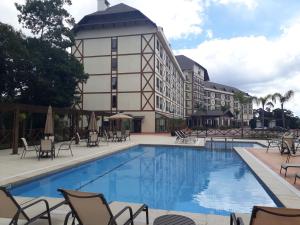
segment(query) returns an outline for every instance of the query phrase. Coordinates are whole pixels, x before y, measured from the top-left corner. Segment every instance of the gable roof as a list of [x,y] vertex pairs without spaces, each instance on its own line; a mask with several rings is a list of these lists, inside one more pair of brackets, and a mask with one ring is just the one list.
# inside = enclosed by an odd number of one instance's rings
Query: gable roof
[[98,11],[94,13],[85,16],[77,23],[73,29],[75,33],[81,30],[88,30],[97,28],[121,26],[130,25],[149,24],[155,27],[157,27],[155,23],[138,10],[125,4],[121,3],[110,7],[103,11]]
[[239,92],[241,92],[246,94],[248,94],[234,87],[229,86],[221,84],[208,81],[205,81],[204,83],[204,87],[217,90],[222,91],[234,93]]
[[183,55],[179,55],[175,56],[180,66],[183,71],[186,70],[193,70],[194,65],[196,64],[196,65],[204,70],[204,79],[205,81],[209,81],[209,76],[207,71],[206,68],[205,68],[198,63],[191,59]]

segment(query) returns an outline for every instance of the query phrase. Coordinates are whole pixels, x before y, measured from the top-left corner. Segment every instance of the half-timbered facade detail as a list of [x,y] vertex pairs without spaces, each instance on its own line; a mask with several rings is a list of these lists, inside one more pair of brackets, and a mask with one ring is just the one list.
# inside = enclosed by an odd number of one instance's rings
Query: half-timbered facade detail
[[124,4],[119,4],[86,16],[73,28],[76,35],[76,43],[72,50],[73,54],[84,66],[85,72],[89,74],[89,78],[86,83],[80,85],[78,89],[80,97],[80,103],[76,106],[81,109],[107,112],[113,114],[119,112],[123,112],[132,115],[133,119],[132,131],[137,132],[146,132],[165,131],[169,130],[172,118],[183,118],[183,91],[184,77],[168,43],[160,28],[148,18],[139,11]]

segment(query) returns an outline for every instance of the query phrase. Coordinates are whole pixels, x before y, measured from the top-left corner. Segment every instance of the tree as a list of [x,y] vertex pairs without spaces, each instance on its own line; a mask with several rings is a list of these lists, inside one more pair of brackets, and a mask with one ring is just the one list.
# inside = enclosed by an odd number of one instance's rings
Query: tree
[[0,102],[14,102],[15,98],[21,95],[23,91],[26,86],[26,81],[29,75],[28,73],[32,68],[29,59],[30,59],[29,54],[24,44],[25,42],[25,36],[20,32],[15,31],[11,26],[4,24],[0,22]]
[[27,38],[26,46],[30,51],[31,64],[34,69],[30,74],[30,77],[27,81],[25,89],[20,97],[20,102],[29,104],[48,105],[52,105],[58,107],[70,107],[75,103],[76,99],[75,97],[77,84],[85,81],[89,77],[84,72],[83,67],[76,58],[64,50],[56,47],[52,47],[50,43],[45,41],[33,38]]
[[243,114],[244,116],[244,106],[251,103],[252,101],[252,97],[242,92],[235,92],[234,95],[234,99],[240,103],[241,107],[241,124],[242,132],[242,136],[243,138],[244,119]]
[[265,125],[265,116],[263,115],[265,115],[264,111],[265,113],[265,108],[266,106],[273,107],[275,106],[273,105],[272,101],[268,101],[275,98],[273,96],[269,94],[270,95],[267,95],[263,97],[259,97],[259,98],[254,96],[253,99],[254,102],[258,105],[260,105],[261,103],[262,109],[262,120],[261,122],[264,129]]
[[276,99],[278,99],[280,103],[281,107],[282,115],[282,123],[284,128],[286,128],[285,118],[284,113],[284,104],[290,100],[293,96],[294,95],[294,91],[292,90],[287,91],[284,95],[282,95],[279,93],[275,93],[273,96],[273,97],[276,103]]
[[41,40],[48,41],[54,45],[61,48],[66,48],[72,46],[74,39],[71,29],[75,23],[74,18],[70,15],[66,9],[64,9],[64,5],[70,5],[72,4],[71,0],[26,0],[25,4],[23,5],[15,3],[16,8],[20,13],[18,16],[18,21],[24,26],[22,27],[29,29],[36,36]]

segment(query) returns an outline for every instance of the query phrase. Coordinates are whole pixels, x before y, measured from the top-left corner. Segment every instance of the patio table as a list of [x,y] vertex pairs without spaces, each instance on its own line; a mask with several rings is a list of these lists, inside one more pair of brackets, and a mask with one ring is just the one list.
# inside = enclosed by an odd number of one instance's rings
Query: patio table
[[180,215],[171,214],[169,215],[165,215],[158,217],[154,220],[153,225],[196,225],[196,223],[191,219],[187,217]]

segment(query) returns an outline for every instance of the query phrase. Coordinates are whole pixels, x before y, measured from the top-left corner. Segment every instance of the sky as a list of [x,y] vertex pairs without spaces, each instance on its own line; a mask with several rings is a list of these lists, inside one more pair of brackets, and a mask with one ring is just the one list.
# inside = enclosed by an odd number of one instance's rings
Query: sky
[[[254,96],[261,97],[278,92],[282,94],[291,89],[295,92],[294,97],[284,107],[293,111],[295,115],[300,116],[300,0],[150,0],[108,0],[113,5],[124,3],[141,11],[159,26],[163,27],[165,34],[169,41],[175,54],[183,54],[197,62],[207,69],[211,81],[235,87]],[[0,21],[11,25],[18,29],[22,29],[17,20],[17,12],[13,2],[24,3],[24,0],[1,0],[0,5]],[[67,8],[77,22],[85,15],[95,12],[97,8],[97,0],[72,0],[73,5]],[[278,103],[274,106],[279,107]],[[29,32],[24,30],[25,34]]]

